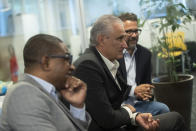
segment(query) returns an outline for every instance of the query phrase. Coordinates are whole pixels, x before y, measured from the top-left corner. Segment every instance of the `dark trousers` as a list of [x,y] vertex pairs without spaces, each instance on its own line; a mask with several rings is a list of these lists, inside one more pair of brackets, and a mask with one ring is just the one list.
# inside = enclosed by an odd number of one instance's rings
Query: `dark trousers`
[[[160,121],[160,125],[157,131],[187,131],[189,130],[185,127],[185,123],[183,118],[179,113],[175,112],[167,112],[169,113],[165,113],[160,115],[154,116],[155,119],[159,119]],[[131,127],[133,128],[126,129],[126,131],[145,131],[140,127]]]

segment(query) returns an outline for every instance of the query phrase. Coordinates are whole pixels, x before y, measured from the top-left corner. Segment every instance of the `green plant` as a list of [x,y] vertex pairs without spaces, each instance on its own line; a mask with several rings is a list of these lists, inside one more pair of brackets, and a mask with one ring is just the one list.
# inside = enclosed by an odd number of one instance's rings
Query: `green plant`
[[[173,82],[178,81],[178,77],[176,71],[176,65],[179,61],[176,56],[176,52],[185,50],[185,48],[180,45],[176,46],[176,39],[180,40],[180,43],[185,43],[183,42],[183,38],[180,34],[178,37],[180,38],[176,38],[176,35],[174,35],[180,27],[184,27],[184,25],[192,21],[191,16],[191,15],[188,9],[181,3],[174,3],[174,0],[140,0],[140,5],[144,7],[143,12],[145,9],[149,18],[153,12],[149,9],[155,8],[154,9],[159,7],[163,5],[167,8],[163,8],[166,10],[166,16],[161,17],[159,21],[156,22],[157,26],[156,26],[159,30],[158,43],[153,49],[155,49],[158,53],[159,51],[158,56],[163,59],[164,59],[167,66],[167,69],[169,80]],[[170,31],[170,35],[168,34]]]

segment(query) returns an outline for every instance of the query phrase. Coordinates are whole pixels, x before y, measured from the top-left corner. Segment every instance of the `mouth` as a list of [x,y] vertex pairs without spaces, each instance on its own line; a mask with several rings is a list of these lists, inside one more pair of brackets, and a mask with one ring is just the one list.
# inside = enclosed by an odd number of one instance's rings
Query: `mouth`
[[133,45],[137,45],[136,44],[138,40],[136,39],[129,39],[127,42],[128,47]]
[[130,39],[130,41],[138,41],[135,39]]
[[67,75],[68,77],[73,76],[73,72],[68,72]]
[[65,74],[65,79],[69,78],[69,77],[73,76],[73,75],[72,71],[70,71]]
[[133,38],[135,39],[129,39],[127,42],[127,43],[132,42],[137,42],[137,39]]
[[131,42],[136,41],[139,39],[136,37],[129,37],[127,40],[127,42]]
[[122,53],[124,52],[122,51],[126,48],[120,48],[119,52]]

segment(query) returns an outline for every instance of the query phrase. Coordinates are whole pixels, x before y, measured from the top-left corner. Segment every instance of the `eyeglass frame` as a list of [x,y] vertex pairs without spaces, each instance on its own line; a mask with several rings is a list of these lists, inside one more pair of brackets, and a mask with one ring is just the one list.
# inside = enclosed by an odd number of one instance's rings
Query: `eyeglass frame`
[[133,35],[133,33],[138,34],[140,35],[142,30],[141,29],[137,29],[133,30],[134,29],[128,29],[130,30],[125,30],[126,33],[130,35]]
[[68,61],[71,66],[73,58],[73,57],[70,53],[66,53],[63,55],[48,55],[48,57],[53,58],[61,58]]

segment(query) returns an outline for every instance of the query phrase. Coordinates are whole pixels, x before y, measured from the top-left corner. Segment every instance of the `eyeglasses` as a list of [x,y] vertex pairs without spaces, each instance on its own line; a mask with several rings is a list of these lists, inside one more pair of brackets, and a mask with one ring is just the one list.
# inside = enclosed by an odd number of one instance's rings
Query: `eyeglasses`
[[125,32],[130,35],[133,35],[134,33],[138,35],[139,33],[140,35],[142,30],[140,29],[134,29],[136,30],[129,29],[131,30],[126,30]]
[[61,58],[65,60],[68,60],[69,64],[72,64],[72,60],[73,56],[69,53],[65,53],[64,55],[50,55],[47,57],[54,58]]

